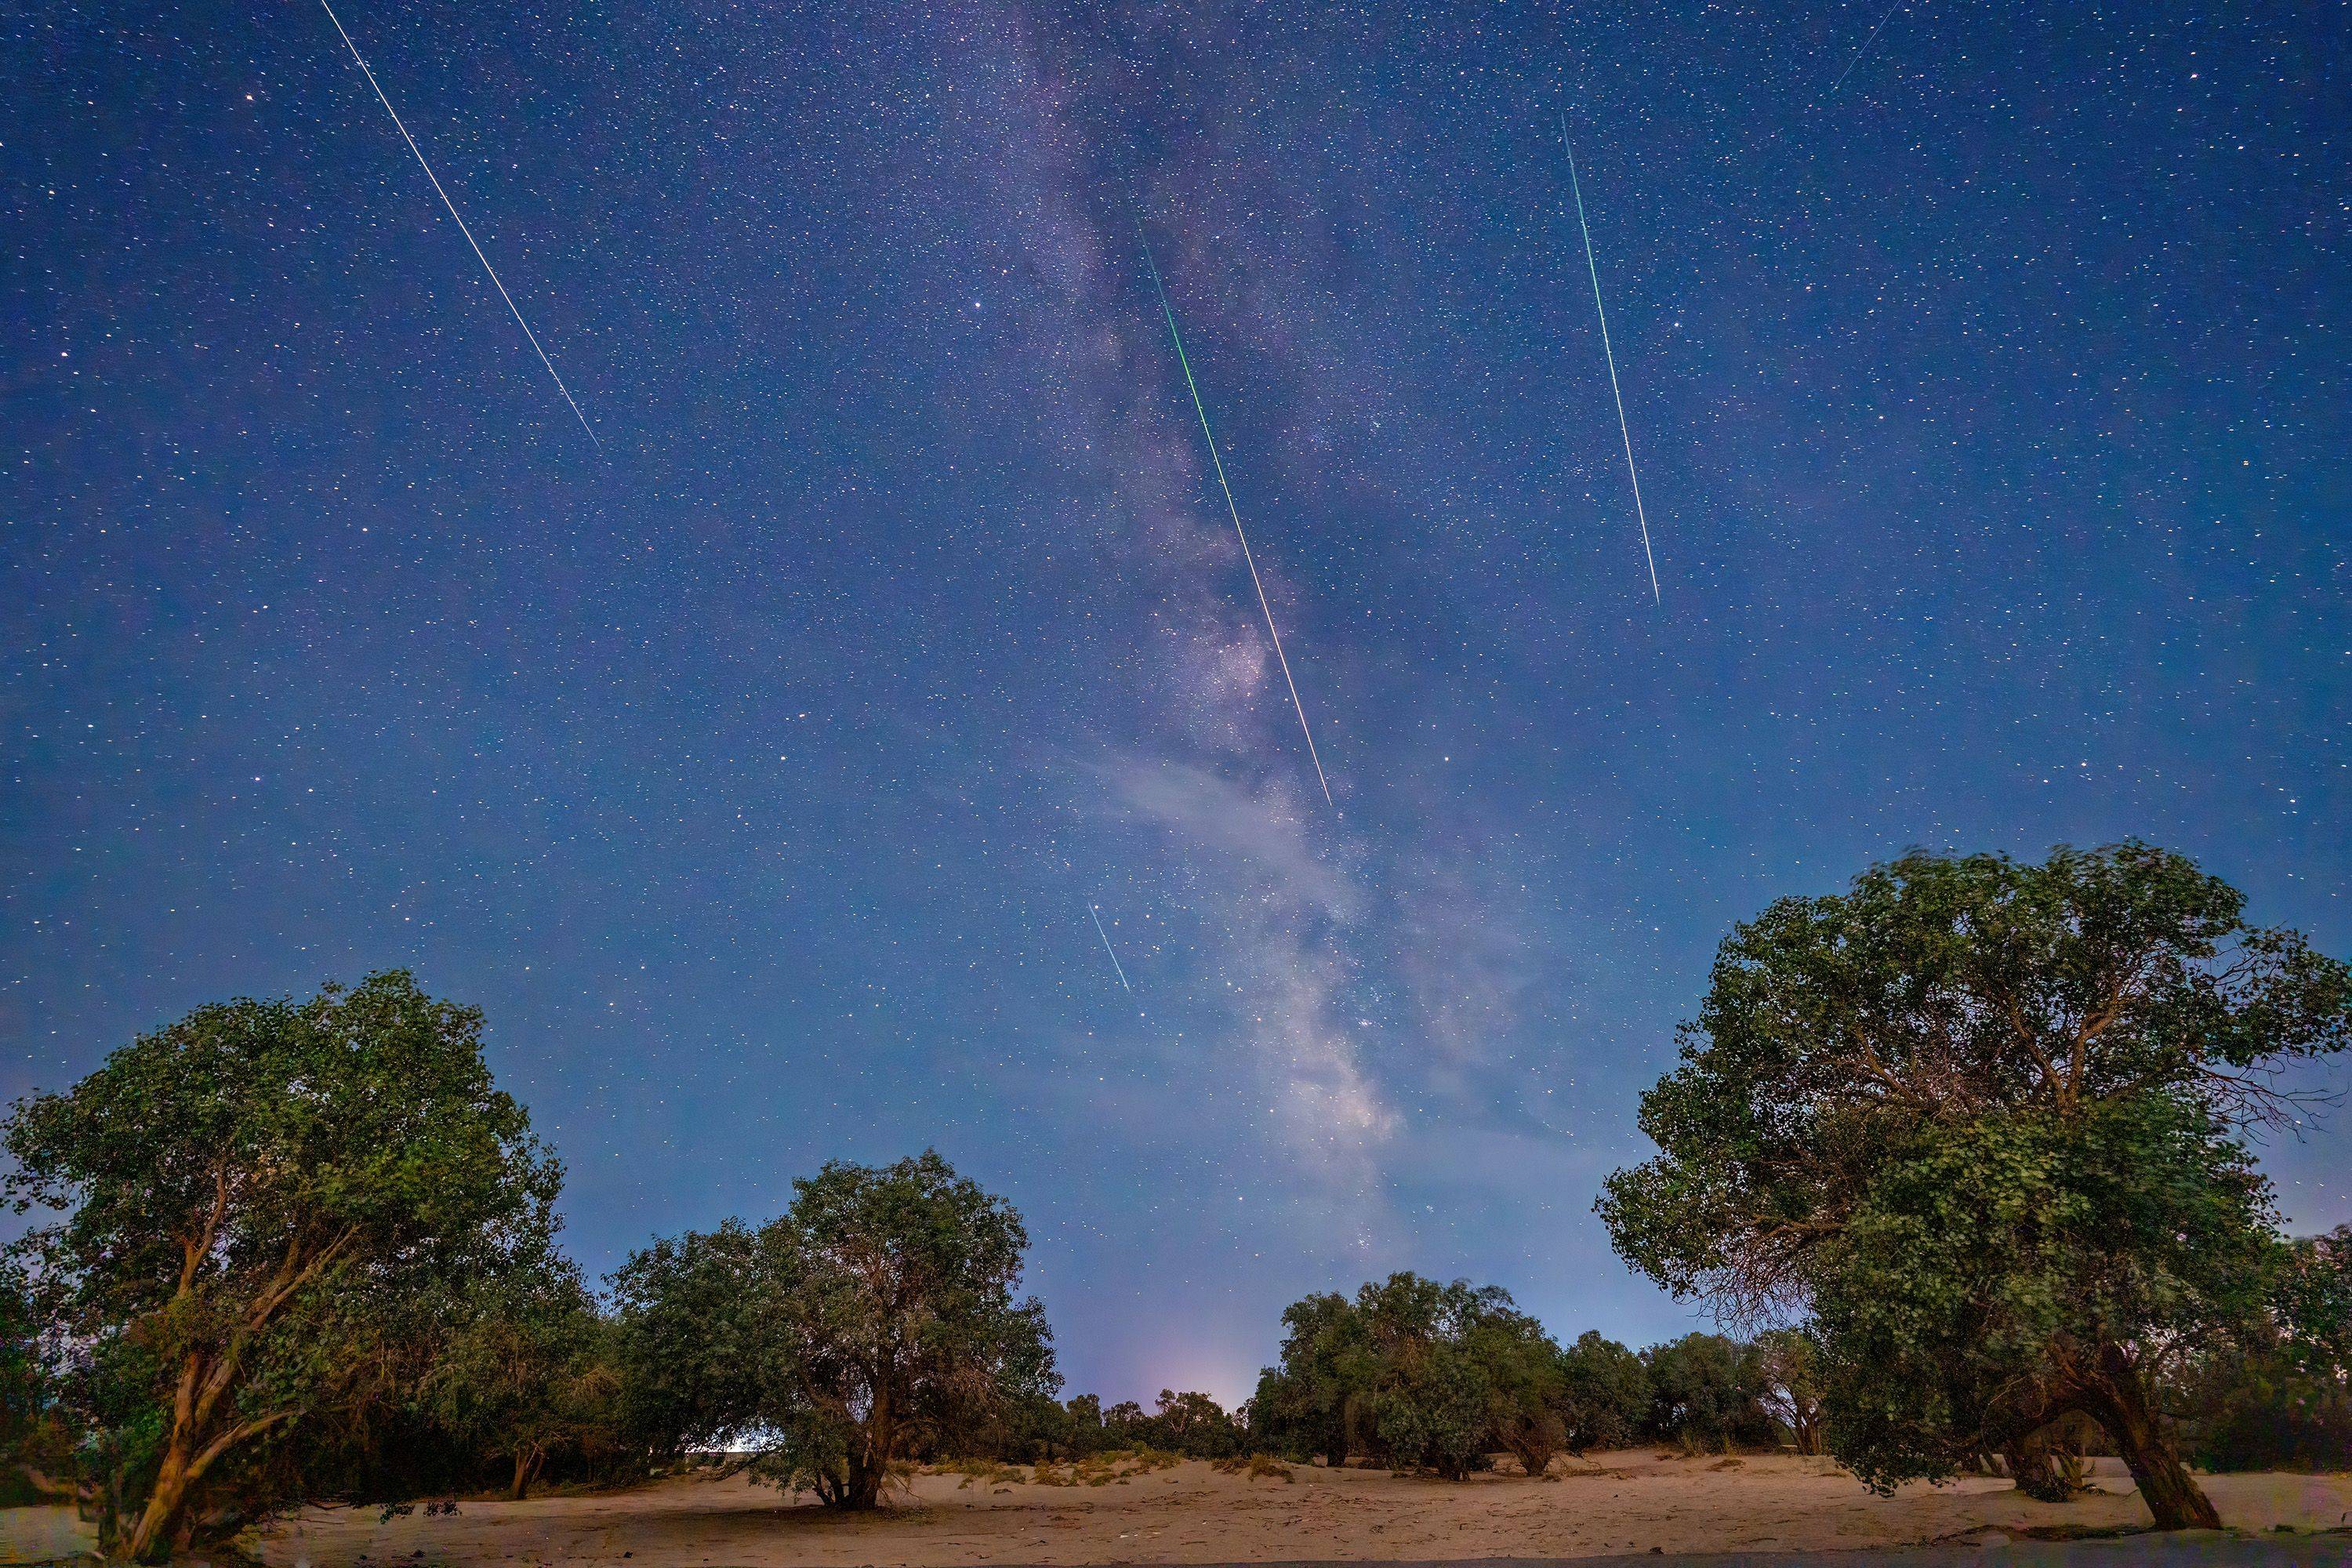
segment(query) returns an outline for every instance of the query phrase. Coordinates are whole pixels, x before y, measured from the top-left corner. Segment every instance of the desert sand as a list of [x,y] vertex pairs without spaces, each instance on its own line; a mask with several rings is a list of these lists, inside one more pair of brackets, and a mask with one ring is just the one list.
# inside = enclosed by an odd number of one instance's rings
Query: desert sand
[[[1976,1479],[1876,1498],[1823,1461],[1775,1457],[1685,1459],[1629,1450],[1560,1468],[1547,1480],[1489,1473],[1460,1486],[1369,1470],[1293,1469],[1294,1480],[1242,1479],[1194,1462],[1086,1487],[923,1474],[887,1511],[839,1517],[743,1479],[678,1479],[628,1491],[463,1503],[455,1516],[410,1515],[383,1523],[375,1510],[310,1510],[273,1528],[261,1548],[271,1568],[393,1568],[400,1563],[509,1568],[625,1563],[631,1568],[842,1568],[852,1565],[1074,1564],[1524,1558],[1753,1550],[1807,1552],[2146,1524],[2147,1515],[2113,1460],[2099,1463],[2095,1494],[2062,1506],[2032,1502],[2001,1481]],[[2306,1532],[2352,1526],[2352,1476],[2239,1475],[2205,1479],[2227,1525],[2252,1533],[2284,1524]],[[0,1563],[42,1560],[88,1544],[67,1509],[0,1510]]]
[[[1294,1480],[1242,1479],[1195,1462],[1091,1487],[1051,1487],[942,1474],[919,1476],[894,1508],[867,1516],[835,1516],[743,1479],[674,1479],[631,1492],[463,1504],[456,1517],[414,1515],[382,1524],[373,1511],[311,1510],[274,1529],[263,1550],[272,1568],[331,1568],[408,1562],[510,1565],[628,1563],[630,1568],[1006,1563],[1060,1564],[1525,1557],[1753,1549],[1801,1551],[1902,1544],[2059,1528],[2145,1524],[2147,1514],[2111,1460],[2099,1465],[2098,1493],[2064,1505],[2034,1503],[2000,1480],[1973,1479],[1876,1498],[1824,1461],[1778,1457],[1681,1459],[1633,1451],[1601,1455],[1544,1480],[1492,1473],[1458,1485],[1365,1470],[1293,1469]],[[2352,1522],[2352,1476],[2243,1475],[2205,1481],[2228,1525],[2252,1532],[2284,1523],[2309,1531]]]

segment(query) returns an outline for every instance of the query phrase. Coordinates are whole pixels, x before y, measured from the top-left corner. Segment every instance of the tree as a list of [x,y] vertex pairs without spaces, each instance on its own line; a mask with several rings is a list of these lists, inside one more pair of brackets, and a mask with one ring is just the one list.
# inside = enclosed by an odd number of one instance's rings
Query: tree
[[1189,1458],[1213,1459],[1228,1458],[1241,1451],[1244,1436],[1226,1411],[1209,1394],[1199,1392],[1179,1392],[1164,1389],[1159,1393],[1156,1414],[1149,1420],[1151,1446]]
[[2204,1356],[2186,1367],[2168,1402],[2184,1416],[2196,1462],[2211,1470],[2302,1468],[2337,1470],[2352,1468],[2352,1225],[2292,1244],[2284,1261],[2268,1321],[2238,1342]]
[[1252,1403],[1256,1430],[1276,1450],[1301,1461],[1319,1456],[1334,1469],[1345,1464],[1349,1453],[1349,1385],[1363,1348],[1354,1305],[1335,1291],[1304,1297],[1285,1310],[1279,1366],[1265,1368]]
[[1150,1438],[1149,1416],[1139,1403],[1134,1401],[1118,1401],[1102,1413],[1101,1421],[1106,1443],[1112,1448],[1139,1447],[1148,1445]]
[[211,1005],[121,1049],[70,1091],[20,1100],[0,1129],[13,1164],[4,1188],[17,1208],[61,1213],[16,1243],[11,1254],[33,1281],[45,1331],[70,1352],[62,1394],[86,1433],[107,1552],[146,1560],[276,1504],[264,1452],[305,1419],[396,1400],[418,1300],[499,1266],[547,1235],[561,1168],[530,1134],[524,1109],[494,1086],[480,1054],[478,1013],[425,996],[407,973],[392,971],[308,999]]
[[1815,1311],[1833,1452],[1873,1483],[1947,1475],[2072,1411],[2091,1415],[2116,1443],[2160,1527],[2210,1525],[2215,1518],[2156,1411],[2168,1366],[2259,1323],[2276,1246],[2263,1185],[2235,1137],[2284,1105],[2270,1071],[2284,1061],[2339,1051],[2352,1039],[2352,972],[2293,932],[2249,926],[2240,893],[2178,855],[2127,843],[2090,852],[2059,848],[2042,865],[1915,854],[1864,873],[1843,896],[1782,900],[1726,939],[1677,1069],[1643,1095],[1641,1122],[1661,1156],[1612,1176],[1598,1206],[1622,1254],[1679,1295],[1706,1297],[1737,1318]]
[[1736,1447],[1756,1447],[1769,1445],[1774,1435],[1765,1402],[1769,1390],[1762,1359],[1754,1347],[1717,1335],[1695,1333],[1652,1348],[1643,1354],[1653,1401],[1645,1429],[1660,1439],[1683,1445],[1686,1449],[1727,1451]]
[[1368,1402],[1370,1449],[1396,1470],[1426,1468],[1447,1480],[1463,1481],[1487,1453],[1492,1385],[1486,1369],[1459,1343],[1438,1339],[1391,1363],[1373,1389]]
[[46,1371],[41,1352],[38,1325],[26,1282],[16,1270],[0,1265],[0,1468],[21,1462],[48,1404]]
[[1534,1319],[1513,1310],[1483,1312],[1471,1321],[1465,1336],[1464,1355],[1481,1373],[1486,1394],[1485,1435],[1517,1459],[1525,1476],[1540,1478],[1568,1442],[1567,1380],[1561,1350]]
[[1643,1431],[1653,1403],[1648,1370],[1641,1354],[1589,1329],[1561,1354],[1563,1443],[1568,1451],[1580,1457],[1591,1450],[1621,1447],[1632,1443]]
[[1766,1331],[1755,1344],[1764,1384],[1763,1407],[1771,1419],[1788,1429],[1793,1445],[1800,1456],[1818,1456],[1822,1452],[1821,1378],[1817,1348],[1811,1337],[1801,1330],[1781,1328]]
[[1069,1447],[1073,1457],[1082,1457],[1103,1452],[1111,1446],[1105,1429],[1105,1415],[1098,1394],[1082,1394],[1071,1397],[1063,1407]]
[[1333,1294],[1307,1297],[1286,1310],[1282,1364],[1264,1371],[1252,1407],[1252,1437],[1296,1457],[1320,1454],[1335,1466],[1360,1453],[1402,1468],[1428,1468],[1454,1480],[1465,1477],[1496,1446],[1514,1451],[1529,1473],[1538,1475],[1566,1437],[1559,1406],[1564,1388],[1557,1345],[1497,1288],[1473,1289],[1465,1280],[1446,1284],[1400,1272],[1383,1282],[1364,1284],[1353,1300]]
[[758,1444],[753,1473],[844,1510],[877,1507],[892,1462],[919,1442],[938,1443],[1001,1416],[1016,1402],[1059,1388],[1041,1306],[1013,1300],[1027,1239],[1018,1214],[929,1152],[878,1169],[835,1162],[796,1185],[788,1213],[757,1232],[731,1219],[715,1232],[664,1241],[634,1258],[614,1276],[626,1399],[638,1431],[669,1450],[739,1440]]
[[609,1353],[607,1329],[573,1264],[550,1251],[478,1281],[452,1304],[447,1345],[425,1381],[423,1403],[436,1430],[470,1454],[508,1462],[509,1497],[523,1500],[552,1456],[575,1458],[590,1468],[614,1460],[623,1446],[618,1426],[618,1376]]
[[80,1491],[69,1475],[77,1434],[68,1413],[60,1407],[52,1346],[45,1342],[44,1326],[29,1282],[5,1259],[0,1259],[0,1508],[30,1496],[74,1499]]

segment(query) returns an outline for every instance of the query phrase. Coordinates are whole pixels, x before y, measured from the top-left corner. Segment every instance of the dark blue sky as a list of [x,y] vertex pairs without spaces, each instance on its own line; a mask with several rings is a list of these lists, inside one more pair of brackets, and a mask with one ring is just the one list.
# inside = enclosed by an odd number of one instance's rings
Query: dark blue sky
[[[1072,1383],[1120,1397],[1187,1384],[1244,1393],[1290,1299],[1400,1267],[1505,1284],[1558,1331],[1654,1339],[1692,1321],[1617,1263],[1588,1206],[1604,1173],[1645,1152],[1632,1119],[1730,922],[1910,846],[2032,852],[2135,835],[2189,851],[2337,954],[2352,952],[2352,836],[2347,37],[2338,7],[1908,4],[1872,4],[1329,6],[348,4],[338,10],[597,432],[592,448],[317,5],[31,5],[0,20],[0,1093],[61,1086],[134,1033],[214,997],[294,991],[396,963],[489,1014],[493,1063],[570,1163],[570,1241],[593,1271],[656,1234],[773,1211],[820,1161],[939,1149],[1022,1207]],[[1317,790],[1143,267],[1139,212],[1179,315],[1339,805]],[[1557,131],[1573,132],[1664,591],[1652,602]],[[2297,1226],[2352,1219],[2341,1126],[2270,1152]],[[1123,991],[1086,913],[1093,902],[1135,991]]]

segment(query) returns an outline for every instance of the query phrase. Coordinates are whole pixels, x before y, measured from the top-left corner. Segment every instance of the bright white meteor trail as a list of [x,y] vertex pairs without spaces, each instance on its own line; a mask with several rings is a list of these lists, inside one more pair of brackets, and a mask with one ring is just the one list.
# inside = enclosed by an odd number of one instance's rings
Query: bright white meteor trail
[[427,176],[430,183],[512,314],[521,331],[595,448],[601,453],[601,443],[566,386],[434,172],[415,138],[407,131],[347,30],[326,0],[320,3],[368,82]]
[[1907,4],[1907,0],[1896,0],[1883,16],[1823,95],[1825,97],[1834,94],[1869,50],[1880,32],[1893,16]]
[[1153,261],[1139,216],[1136,223],[1139,242],[1198,416],[1223,497],[1259,601],[1265,623],[1327,803],[1336,807],[1286,657],[1223,466],[1221,457],[1177,327],[1169,296]]
[[1635,468],[1630,434],[1607,327],[1591,239],[1581,196],[1564,112],[1561,117],[1562,138],[1571,176],[1571,185],[1595,298],[1597,314],[1623,444],[1643,547],[1654,590],[1654,602],[1663,603]]
[[1132,988],[1129,983],[1094,905],[1090,903],[1087,906],[1089,915],[1123,988],[1131,995]]

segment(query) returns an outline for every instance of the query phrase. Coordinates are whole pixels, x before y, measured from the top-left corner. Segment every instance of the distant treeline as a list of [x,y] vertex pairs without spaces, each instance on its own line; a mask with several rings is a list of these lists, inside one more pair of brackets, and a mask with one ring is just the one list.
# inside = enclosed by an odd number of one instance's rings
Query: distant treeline
[[1288,1309],[1283,1364],[1265,1370],[1255,1395],[1229,1413],[1206,1393],[1161,1390],[1153,1412],[1129,1402],[1105,1408],[1094,1395],[1023,1405],[973,1446],[976,1455],[1009,1462],[1050,1464],[1105,1452],[1150,1450],[1209,1460],[1263,1454],[1296,1463],[1357,1464],[1460,1479],[1506,1459],[1526,1475],[1542,1476],[1556,1456],[1656,1442],[1696,1453],[1787,1447],[1818,1453],[1819,1426],[1804,1370],[1802,1336],[1778,1331],[1756,1345],[1701,1333],[1637,1352],[1590,1331],[1565,1351],[1496,1289],[1400,1273],[1362,1287],[1356,1297],[1312,1296]]
[[1633,1443],[1826,1453],[1874,1487],[1998,1466],[2038,1496],[2068,1496],[2088,1447],[2120,1453],[2161,1526],[2212,1519],[2182,1456],[2204,1467],[2352,1466],[2352,1232],[2290,1243],[2239,1133],[2291,1108],[2273,1069],[2352,1044],[2352,972],[2289,932],[2245,926],[2237,893],[2176,857],[2129,844],[2033,866],[1915,856],[1867,873],[1843,897],[1784,900],[1727,939],[1680,1065],[1642,1103],[1659,1158],[1611,1178],[1598,1208],[1622,1254],[1676,1293],[1776,1329],[1745,1339],[1698,1333],[1638,1352],[1588,1331],[1564,1347],[1502,1290],[1405,1274],[1293,1303],[1253,1398],[1233,1412],[1199,1392],[1162,1391],[1154,1409],[1064,1397],[1043,1306],[1018,1294],[1028,1240],[1018,1213],[929,1152],[880,1168],[833,1163],[799,1183],[782,1215],[656,1241],[593,1291],[555,1244],[561,1167],[482,1061],[479,1016],[391,972],[309,998],[208,1005],[118,1050],[72,1089],[23,1100],[0,1124],[7,1197],[37,1223],[0,1260],[0,1464],[16,1495],[75,1499],[114,1558],[145,1560],[215,1541],[308,1500],[429,1507],[456,1495],[633,1481],[709,1457],[843,1509],[872,1507],[922,1461],[1059,1464],[1120,1451],[1392,1467],[1457,1479],[1497,1464],[1539,1477],[1557,1457]]

